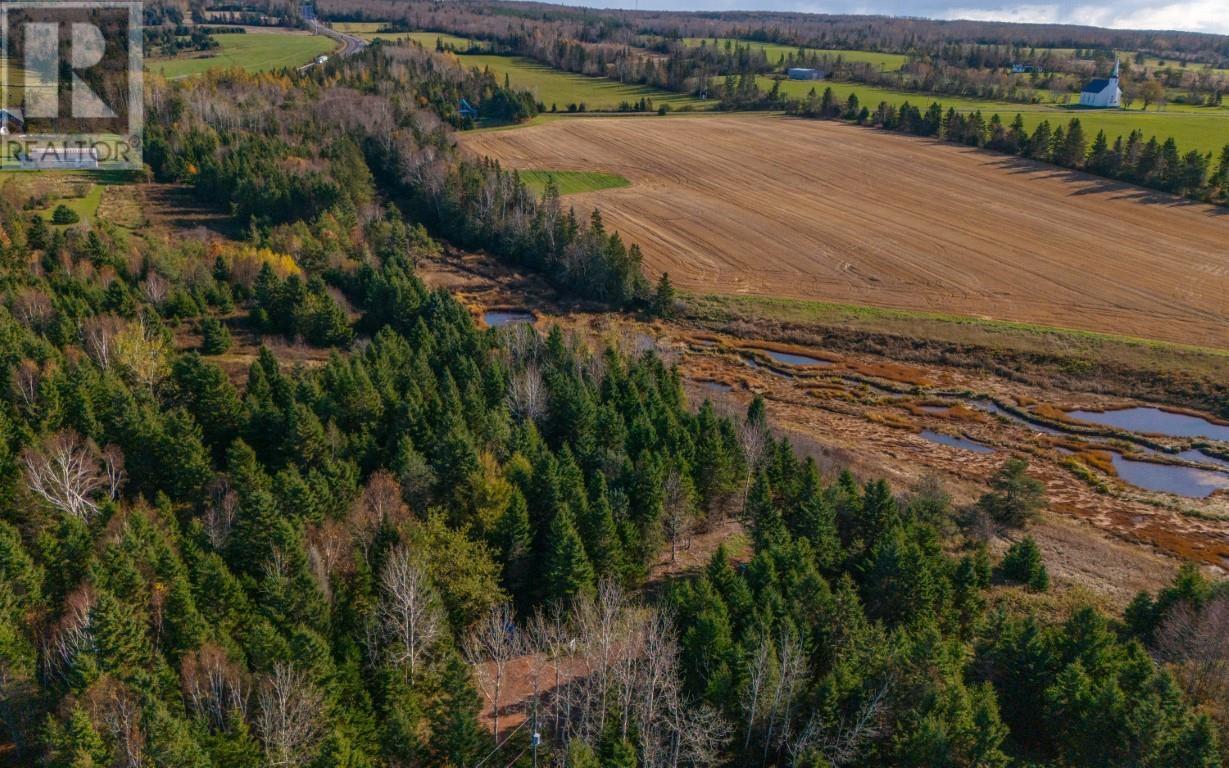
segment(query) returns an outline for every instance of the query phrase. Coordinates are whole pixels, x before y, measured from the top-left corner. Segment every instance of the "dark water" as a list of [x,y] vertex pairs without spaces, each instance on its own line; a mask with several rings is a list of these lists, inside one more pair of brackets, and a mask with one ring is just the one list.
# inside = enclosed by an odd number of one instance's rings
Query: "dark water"
[[950,406],[923,405],[919,408],[925,412],[933,414],[947,413],[950,409]]
[[1134,432],[1156,434],[1177,437],[1202,437],[1219,440],[1229,441],[1229,426],[1215,424],[1201,417],[1168,412],[1154,407],[1134,407],[1102,412],[1079,410],[1068,411],[1068,416],[1075,419]]
[[483,313],[483,318],[486,324],[491,327],[499,327],[516,323],[533,323],[536,319],[532,312],[521,310],[490,310]]
[[1128,459],[1117,453],[1112,453],[1112,462],[1119,477],[1127,483],[1147,490],[1171,493],[1192,498],[1203,498],[1220,489],[1229,487],[1229,474],[1195,468],[1161,464]]
[[961,437],[957,437],[935,432],[930,430],[923,430],[920,434],[925,439],[932,442],[962,449],[977,453],[993,453],[994,449],[983,444]]
[[784,364],[795,366],[832,366],[832,362],[803,355],[793,354],[767,350],[758,350],[775,361]]

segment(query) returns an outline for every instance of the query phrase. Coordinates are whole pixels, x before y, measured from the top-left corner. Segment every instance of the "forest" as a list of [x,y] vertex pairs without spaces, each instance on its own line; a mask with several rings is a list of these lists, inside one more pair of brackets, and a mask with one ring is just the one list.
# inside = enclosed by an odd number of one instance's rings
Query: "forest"
[[[1167,590],[1139,596],[1123,616],[1084,606],[1058,619],[1027,600],[1049,588],[1044,563],[1024,528],[1046,500],[1022,461],[1008,461],[977,506],[958,509],[937,482],[908,492],[843,472],[829,477],[770,428],[761,399],[739,414],[687,400],[678,371],[651,348],[525,325],[483,330],[455,298],[420,281],[415,265],[446,247],[478,249],[541,272],[563,290],[613,308],[641,309],[650,300],[636,250],[594,216],[579,220],[552,189],[535,198],[515,174],[462,156],[450,140],[460,96],[488,115],[531,112],[531,99],[417,48],[380,47],[298,74],[219,73],[154,86],[149,96],[146,155],[156,179],[179,182],[232,214],[244,238],[206,242],[110,225],[61,226],[29,211],[10,185],[0,186],[0,359],[6,378],[0,422],[0,749],[14,765],[186,768],[534,765],[589,766],[1222,766],[1228,722],[1225,669],[1207,667],[1205,650],[1223,648],[1229,593],[1186,567]],[[719,547],[699,574],[654,581],[650,565],[700,531],[734,517],[750,532],[745,552]],[[992,557],[978,532],[990,524],[1016,531],[1018,542],[1002,558]],[[287,339],[327,353],[317,366],[278,359]],[[220,361],[243,351],[251,362],[231,377]],[[500,723],[509,704],[522,704],[520,725]]]

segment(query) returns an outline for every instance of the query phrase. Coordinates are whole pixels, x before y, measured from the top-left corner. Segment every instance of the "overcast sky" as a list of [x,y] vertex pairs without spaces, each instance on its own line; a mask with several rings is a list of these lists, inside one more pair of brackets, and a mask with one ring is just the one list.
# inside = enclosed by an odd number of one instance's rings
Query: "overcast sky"
[[950,19],[958,18],[1043,23],[1068,23],[1116,28],[1181,30],[1229,34],[1229,0],[1068,0],[1050,3],[1026,0],[1016,3],[1003,0],[567,0],[567,4],[579,4],[597,7],[634,8],[638,4],[641,9],[682,10],[772,10],[823,13],[849,13],[902,15]]

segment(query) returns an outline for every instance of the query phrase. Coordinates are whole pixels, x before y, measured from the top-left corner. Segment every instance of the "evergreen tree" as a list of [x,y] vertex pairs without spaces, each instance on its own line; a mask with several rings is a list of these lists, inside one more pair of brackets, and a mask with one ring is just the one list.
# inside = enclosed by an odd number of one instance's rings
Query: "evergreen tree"
[[663,272],[657,284],[654,294],[652,306],[654,313],[662,317],[668,317],[673,315],[675,309],[676,293],[667,272]]
[[451,653],[444,664],[439,687],[439,694],[427,714],[431,733],[430,750],[432,764],[443,766],[465,766],[474,765],[480,757],[483,733],[477,719],[481,706],[480,698],[473,685],[470,669],[460,657]]
[[1003,579],[1027,585],[1032,591],[1043,592],[1047,590],[1049,583],[1048,574],[1043,563],[1040,551],[1032,537],[1027,536],[1020,541],[1013,544],[1007,552],[1000,566],[1000,573]]
[[232,342],[229,331],[223,323],[214,317],[207,317],[202,323],[202,337],[201,354],[216,355],[224,353],[230,348]]
[[565,602],[592,592],[595,580],[593,568],[589,561],[570,514],[565,508],[557,511],[551,523],[546,541],[546,552],[542,567],[542,596],[547,601],[555,600]]

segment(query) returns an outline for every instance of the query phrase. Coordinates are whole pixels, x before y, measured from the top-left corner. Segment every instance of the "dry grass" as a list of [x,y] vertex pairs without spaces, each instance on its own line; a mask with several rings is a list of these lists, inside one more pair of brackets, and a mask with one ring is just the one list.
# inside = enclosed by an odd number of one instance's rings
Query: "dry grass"
[[575,205],[599,204],[608,223],[642,247],[650,272],[668,271],[677,284],[697,292],[815,299],[1071,328],[1229,349],[1229,270],[1224,265],[1225,243],[1229,241],[1229,211],[1188,203],[1140,189],[990,153],[841,124],[759,115],[675,119],[589,118],[552,121],[521,129],[463,136],[466,147],[516,168],[558,167],[619,173],[632,181],[632,187],[575,196]]

